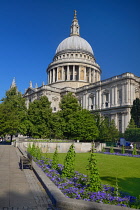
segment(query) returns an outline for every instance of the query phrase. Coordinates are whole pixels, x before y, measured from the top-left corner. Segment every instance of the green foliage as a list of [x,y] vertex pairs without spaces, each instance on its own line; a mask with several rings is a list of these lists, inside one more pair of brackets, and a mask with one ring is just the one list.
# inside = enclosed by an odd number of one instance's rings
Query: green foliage
[[119,192],[118,179],[116,176],[116,187],[115,185],[116,191],[116,196],[118,197],[120,193]]
[[114,151],[113,147],[110,147],[110,153],[114,153]]
[[131,116],[134,121],[136,126],[139,128],[140,128],[140,99],[139,98],[135,98],[137,99],[133,101],[133,105],[131,109]]
[[91,153],[90,155],[89,162],[87,168],[87,169],[89,172],[89,181],[87,190],[94,192],[97,192],[101,190],[101,184],[98,170],[97,166],[97,162],[94,151],[94,146],[92,145]]
[[102,152],[105,152],[105,148],[102,148]]
[[[68,93],[67,95],[63,96],[63,97],[60,104],[61,111],[58,114],[58,122],[61,120],[62,123],[57,125],[60,127],[59,132],[60,134],[60,131],[63,132],[63,137],[69,139],[74,139],[82,141],[92,141],[92,140],[97,138],[98,134],[98,129],[96,125],[95,121],[92,114],[87,110],[81,108],[76,97],[71,94],[73,93]],[[60,126],[61,124],[61,128]]]
[[81,110],[81,106],[79,104],[77,99],[72,93],[68,93],[68,94],[63,96],[63,99],[62,97],[59,107],[60,105],[60,108],[63,112],[63,116],[65,119],[69,119],[69,115],[70,115],[79,110]]
[[58,149],[56,145],[55,153],[54,151],[52,162],[52,167],[53,169],[57,169],[58,167],[58,162],[59,164],[58,157]]
[[136,128],[135,122],[133,118],[131,118],[129,123],[127,129]]
[[34,157],[38,160],[41,160],[42,156],[42,154],[41,150],[37,145],[36,147],[34,143],[31,147],[30,143],[27,149],[28,152]]
[[[107,155],[100,153],[95,153],[97,161],[97,165],[99,172],[100,177],[102,184],[108,184],[112,186],[116,187],[116,174],[120,191],[127,192],[132,195],[137,197],[140,193],[140,185],[139,178],[140,171],[139,162],[140,162],[139,158],[131,157],[127,157],[112,155]],[[85,166],[89,165],[88,164],[89,153],[78,153],[76,154],[75,163],[75,170],[86,175],[88,175],[89,174]],[[59,164],[63,164],[66,154],[67,153],[59,153]],[[53,155],[54,154],[50,153],[49,152],[48,157],[52,159]]]
[[96,123],[96,124],[99,130],[99,135],[97,139],[98,141],[102,142],[106,142],[110,141],[108,142],[116,141],[118,140],[119,132],[117,128],[116,127],[114,120],[110,121],[108,117],[99,116],[101,115],[98,113],[94,116]]
[[62,171],[62,175],[63,179],[65,177],[70,178],[74,176],[75,166],[75,152],[74,145],[72,144],[69,149],[66,155],[64,162],[64,167]]
[[31,103],[29,104],[28,115],[28,134],[33,137],[38,138],[49,138],[51,133],[51,126],[52,114],[52,110],[50,104],[51,104],[46,96],[43,96],[39,99],[41,100],[35,100]]
[[77,111],[73,117],[69,120],[69,122],[67,126],[67,131],[70,132],[71,137],[72,139],[76,139],[82,141],[93,141],[93,139],[96,139],[98,135],[98,129],[96,125],[95,121],[91,113],[87,110],[83,109],[84,110]]
[[123,154],[125,154],[125,148],[123,144],[121,152]]
[[133,150],[132,154],[135,155],[137,155],[136,144],[134,144]]
[[134,142],[139,142],[140,140],[140,128],[127,128],[125,131],[124,136],[127,141]]
[[12,87],[11,89],[6,92],[6,94],[5,98],[2,99],[2,103],[0,105],[0,136],[11,135],[11,139],[12,141],[12,136],[18,133],[23,134],[23,135],[26,134],[26,126],[25,121],[27,117],[27,110],[25,104],[25,99],[23,98],[21,93],[19,92],[18,91],[16,87]]
[[64,139],[64,135],[63,135],[65,128],[65,121],[63,117],[61,116],[60,111],[57,112],[52,114],[51,130],[52,131],[51,136],[53,138],[60,139]]

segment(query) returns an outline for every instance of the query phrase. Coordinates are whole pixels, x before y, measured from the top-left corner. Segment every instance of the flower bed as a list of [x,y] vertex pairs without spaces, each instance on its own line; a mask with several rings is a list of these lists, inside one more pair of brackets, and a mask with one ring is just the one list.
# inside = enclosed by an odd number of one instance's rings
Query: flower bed
[[115,153],[105,152],[103,152],[103,154],[112,155],[124,156],[129,157],[133,157],[140,158],[140,155],[135,155],[126,153],[124,154],[116,152],[117,153],[113,152]]
[[47,161],[41,160],[35,160],[36,163],[44,172],[59,189],[63,192],[65,196],[69,198],[80,199],[87,201],[94,201],[100,203],[112,204],[120,206],[125,206],[132,207],[136,208],[137,206],[135,205],[136,201],[136,197],[134,197],[129,195],[125,195],[113,187],[112,187],[108,185],[102,185],[102,190],[98,192],[91,192],[87,190],[88,177],[85,175],[78,172],[75,172],[75,174],[72,179],[71,177],[70,179],[64,178],[61,177],[63,166],[64,165],[58,164],[58,169],[56,170],[52,169],[52,161],[48,159],[48,163],[44,163]]

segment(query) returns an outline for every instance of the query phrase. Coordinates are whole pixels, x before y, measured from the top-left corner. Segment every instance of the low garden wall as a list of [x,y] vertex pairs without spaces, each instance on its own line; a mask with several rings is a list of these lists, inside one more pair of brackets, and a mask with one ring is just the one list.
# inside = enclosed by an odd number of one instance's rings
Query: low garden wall
[[[49,152],[47,153],[54,153],[56,146],[57,146],[59,154],[60,153],[67,153],[69,149],[70,145],[71,147],[72,142],[68,142],[62,143],[64,142],[57,142],[59,143],[55,142],[18,142],[18,141],[15,143],[17,147],[19,144],[22,149],[27,150],[28,146],[31,145],[31,147],[34,143],[34,145],[39,147],[39,149],[40,147],[43,153]],[[90,152],[91,150],[92,143],[80,142],[74,142],[75,150],[76,153],[83,153]],[[96,149],[96,151],[100,151],[103,150],[101,149],[107,145],[103,143],[102,143],[98,143],[100,144],[95,145]]]

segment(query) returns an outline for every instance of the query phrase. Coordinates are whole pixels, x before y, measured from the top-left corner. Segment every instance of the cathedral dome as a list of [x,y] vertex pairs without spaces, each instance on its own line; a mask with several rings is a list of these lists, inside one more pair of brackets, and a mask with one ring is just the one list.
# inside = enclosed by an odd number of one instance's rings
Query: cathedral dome
[[61,52],[64,51],[62,52],[69,51],[80,51],[89,53],[93,55],[93,51],[89,43],[84,39],[78,36],[74,35],[72,36],[71,36],[63,40],[59,45],[56,50],[56,54]]

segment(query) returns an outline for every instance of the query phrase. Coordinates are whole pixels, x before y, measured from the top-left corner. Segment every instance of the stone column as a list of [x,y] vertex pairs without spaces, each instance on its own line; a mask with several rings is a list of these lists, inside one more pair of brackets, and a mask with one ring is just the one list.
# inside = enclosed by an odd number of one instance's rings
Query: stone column
[[62,81],[66,80],[64,78],[65,75],[64,74],[64,66],[62,66]]
[[131,104],[133,104],[133,101],[135,97],[135,92],[134,83],[132,81],[131,86]]
[[84,81],[86,81],[86,67],[84,67]]
[[128,103],[130,106],[131,100],[130,93],[131,95],[130,90],[130,80],[128,80]]
[[89,83],[91,83],[91,68],[89,68]]
[[48,84],[50,84],[50,71],[48,71]]
[[50,85],[52,82],[52,68],[50,71]]
[[96,109],[97,109],[99,104],[98,101],[98,90],[96,90]]
[[112,106],[114,105],[114,87],[112,87],[111,102]]
[[122,133],[124,133],[125,127],[125,117],[123,112],[122,114]]
[[57,80],[55,81],[58,81],[58,68],[57,66],[56,72],[57,76]]
[[128,111],[125,115],[125,130],[127,128],[129,121],[129,116]]
[[124,83],[122,86],[122,105],[126,104],[125,103],[125,94]]
[[55,69],[53,69],[53,82],[55,82]]
[[83,107],[85,110],[86,106],[86,94],[84,92],[83,97]]
[[111,104],[110,103],[110,93],[109,91],[108,102],[108,106],[109,108]]
[[78,65],[78,82],[80,79],[80,67]]
[[128,83],[126,83],[125,88],[126,93],[125,91],[126,97],[126,101],[125,101],[127,105],[128,103]]
[[117,121],[118,123],[117,118],[117,113],[116,112],[115,117],[114,121],[115,119],[115,124],[117,128],[118,128],[118,127],[117,123],[118,125]]
[[95,70],[93,68],[93,73],[92,78],[93,84],[95,81]]
[[101,96],[102,100],[101,105],[102,103],[102,108],[104,108],[104,100],[103,96],[104,98],[103,92]]
[[116,107],[118,103],[117,98],[118,98],[117,95],[117,86],[115,86],[114,91],[115,103],[115,105]]
[[94,111],[95,109],[96,103],[95,105],[96,99],[94,94],[93,99],[93,107]]
[[70,80],[70,76],[69,65],[67,67],[67,80],[69,81]]
[[73,81],[75,81],[75,65],[73,65]]
[[100,90],[98,92],[99,97],[99,101],[98,108],[101,109],[101,87]]

